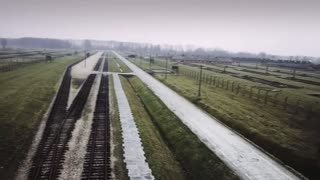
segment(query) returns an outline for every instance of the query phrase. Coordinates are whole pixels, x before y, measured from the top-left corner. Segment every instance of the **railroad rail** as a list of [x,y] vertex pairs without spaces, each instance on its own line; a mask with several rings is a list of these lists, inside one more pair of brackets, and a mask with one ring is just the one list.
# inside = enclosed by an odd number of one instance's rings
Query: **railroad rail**
[[108,75],[102,75],[95,108],[93,122],[89,139],[87,147],[83,169],[82,176],[81,178],[85,180],[93,179],[97,180],[108,179],[112,179],[111,171],[110,152],[110,130],[109,107],[109,100],[108,93],[109,95],[108,80]]
[[108,72],[108,60],[106,56],[105,58],[105,62],[103,68],[103,72]]
[[99,58],[99,59],[94,68],[94,71],[99,71],[100,66],[102,62],[103,58]]
[[64,154],[68,149],[67,144],[71,136],[72,131],[74,128],[75,121],[80,118],[85,104],[96,75],[94,74],[89,75],[87,79],[67,112],[67,105],[68,97],[71,81],[71,68],[75,63],[68,67],[62,82],[52,109],[49,116],[44,132],[36,153],[33,158],[33,162],[31,168],[29,172],[28,179],[32,180],[39,179],[57,179],[62,168],[62,164],[64,160]]

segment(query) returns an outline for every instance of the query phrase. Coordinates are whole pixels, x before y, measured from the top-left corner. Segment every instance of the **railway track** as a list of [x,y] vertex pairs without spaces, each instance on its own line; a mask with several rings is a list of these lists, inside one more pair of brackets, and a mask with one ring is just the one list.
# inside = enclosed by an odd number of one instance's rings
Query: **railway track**
[[56,179],[59,175],[62,168],[62,164],[64,160],[64,154],[68,149],[67,144],[71,136],[72,131],[74,127],[76,120],[80,118],[85,104],[96,75],[92,74],[88,77],[78,94],[74,100],[68,111],[66,111],[69,92],[71,81],[71,65],[67,69],[65,75],[63,79],[55,101],[52,109],[49,116],[47,124],[45,128],[44,133],[40,142],[38,146],[37,152],[33,158],[33,162],[29,172],[28,179],[32,180],[39,179]]
[[86,180],[93,179],[97,180],[104,179],[112,179],[111,173],[110,150],[110,131],[109,108],[109,100],[108,96],[109,92],[108,85],[108,76],[102,75],[95,108],[93,122],[90,135],[86,153],[85,158],[82,175],[82,179]]
[[94,71],[99,71],[99,69],[103,59],[104,58],[100,57],[94,68]]
[[108,60],[106,56],[105,58],[105,62],[103,68],[103,72],[108,72]]

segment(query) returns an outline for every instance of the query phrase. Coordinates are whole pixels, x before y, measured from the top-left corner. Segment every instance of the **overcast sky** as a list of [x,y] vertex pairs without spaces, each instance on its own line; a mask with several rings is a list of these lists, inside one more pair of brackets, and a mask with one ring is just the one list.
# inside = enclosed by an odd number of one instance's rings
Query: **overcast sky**
[[183,0],[118,0],[114,1],[106,0],[0,0],[0,37],[35,37],[112,40],[139,42],[147,42],[165,44],[190,44],[213,48],[220,48],[231,51],[264,52],[282,55],[301,55],[320,56],[320,0]]

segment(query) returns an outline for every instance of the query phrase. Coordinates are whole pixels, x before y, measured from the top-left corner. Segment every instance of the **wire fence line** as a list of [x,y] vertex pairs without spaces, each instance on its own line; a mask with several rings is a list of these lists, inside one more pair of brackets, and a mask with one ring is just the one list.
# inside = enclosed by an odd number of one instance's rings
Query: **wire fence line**
[[[314,103],[306,102],[300,99],[296,99],[292,98],[291,99],[280,91],[266,86],[251,86],[240,82],[227,79],[222,77],[209,74],[203,74],[201,79],[202,83],[210,88],[218,88],[223,89],[236,95],[246,97],[251,99],[258,103],[262,104],[267,106],[267,105],[279,108],[288,113],[296,115],[300,115],[304,116],[307,121],[313,117],[318,117],[319,113],[316,110],[317,104],[315,101]],[[200,74],[199,72],[184,70],[180,70],[179,75],[185,76],[194,80],[198,83],[200,82]]]

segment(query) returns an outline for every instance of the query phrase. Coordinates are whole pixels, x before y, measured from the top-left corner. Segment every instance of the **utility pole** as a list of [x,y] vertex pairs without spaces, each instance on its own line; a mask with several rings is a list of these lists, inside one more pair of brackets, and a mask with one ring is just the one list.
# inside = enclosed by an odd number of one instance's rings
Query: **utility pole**
[[84,68],[86,68],[86,61],[89,56],[90,56],[89,53],[90,52],[85,51],[85,57],[84,64]]
[[151,55],[149,58],[149,69],[151,72]]
[[166,59],[166,68],[165,75],[165,79],[167,79],[168,65],[168,56]]
[[293,72],[292,80],[293,79],[295,79],[296,73],[296,68],[294,66],[292,73]]
[[202,73],[203,65],[200,66],[200,71],[199,84],[198,93],[198,97],[202,96],[201,95],[201,91],[202,79]]

